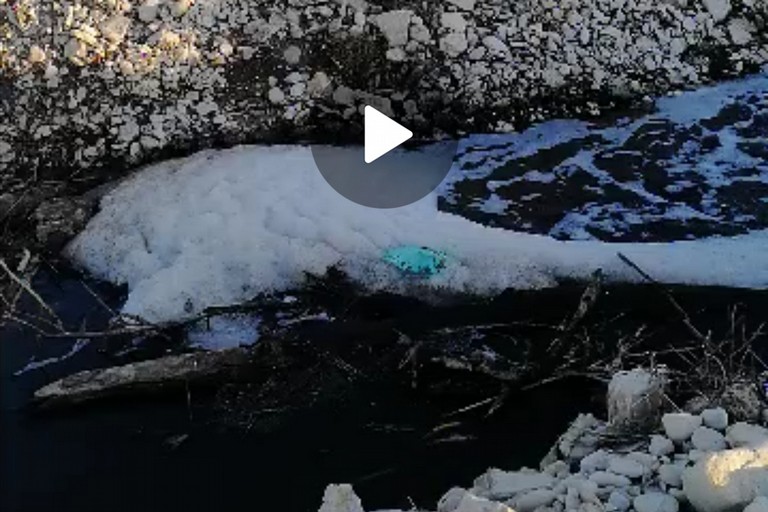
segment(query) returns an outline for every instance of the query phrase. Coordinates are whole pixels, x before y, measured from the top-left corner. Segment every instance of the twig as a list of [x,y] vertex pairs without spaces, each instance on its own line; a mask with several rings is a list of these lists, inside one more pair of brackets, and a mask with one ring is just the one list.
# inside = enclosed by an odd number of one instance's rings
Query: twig
[[40,306],[44,310],[54,319],[56,320],[59,328],[64,331],[63,323],[56,313],[52,310],[39,294],[33,290],[29,284],[15,274],[8,266],[4,259],[0,258],[0,267],[6,272],[8,276],[28,293]]
[[671,293],[660,283],[640,268],[640,267],[627,257],[621,253],[617,253],[619,258],[626,264],[634,270],[647,281],[660,289],[680,315],[684,324],[689,330],[693,336],[700,341],[706,343],[710,340],[708,337],[703,335],[693,324],[688,314],[677,301]]

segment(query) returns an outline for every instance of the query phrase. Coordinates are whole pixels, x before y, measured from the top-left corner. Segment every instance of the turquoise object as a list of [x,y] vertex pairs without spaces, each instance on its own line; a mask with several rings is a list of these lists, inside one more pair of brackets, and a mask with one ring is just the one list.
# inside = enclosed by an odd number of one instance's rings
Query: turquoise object
[[406,274],[428,277],[437,274],[446,267],[447,255],[445,252],[432,249],[427,247],[411,246],[399,246],[385,251],[382,259],[391,264]]

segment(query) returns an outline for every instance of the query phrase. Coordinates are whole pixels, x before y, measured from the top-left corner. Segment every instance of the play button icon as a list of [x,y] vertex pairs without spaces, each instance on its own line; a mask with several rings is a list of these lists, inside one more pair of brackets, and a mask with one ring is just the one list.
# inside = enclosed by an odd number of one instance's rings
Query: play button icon
[[364,158],[366,163],[370,164],[399,146],[413,137],[413,132],[404,127],[373,107],[369,106],[365,106],[364,111],[365,123],[365,153]]
[[458,145],[457,140],[424,141],[418,140],[413,132],[394,120],[391,112],[387,114],[369,105],[363,105],[356,111],[360,114],[348,118],[345,129],[354,134],[341,145],[312,144],[312,152],[316,166],[329,185],[345,198],[362,205],[375,208],[395,208],[407,205],[426,197],[443,181],[451,169]]

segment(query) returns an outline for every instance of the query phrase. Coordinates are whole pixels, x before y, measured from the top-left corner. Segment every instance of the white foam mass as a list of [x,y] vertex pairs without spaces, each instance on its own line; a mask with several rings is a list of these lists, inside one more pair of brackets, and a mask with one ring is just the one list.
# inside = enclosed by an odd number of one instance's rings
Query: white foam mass
[[380,260],[385,249],[405,244],[416,244],[442,250],[451,255],[444,271],[418,284],[426,287],[476,293],[493,293],[509,287],[522,288],[552,286],[561,278],[587,278],[599,267],[613,280],[638,280],[637,274],[618,259],[617,252],[625,254],[659,280],[666,282],[757,287],[768,287],[768,264],[765,255],[768,233],[763,231],[728,239],[722,238],[659,244],[608,244],[592,241],[561,242],[547,237],[485,227],[460,217],[438,211],[434,195],[404,208],[381,210],[360,206],[340,196],[321,178],[308,148],[292,146],[250,147],[200,153],[189,158],[156,164],[136,174],[103,199],[101,211],[66,250],[72,259],[97,276],[129,286],[129,297],[123,311],[157,323],[188,318],[209,306],[238,303],[264,291],[284,289],[300,283],[305,272],[320,274],[336,264],[371,289],[394,288],[405,292],[414,281]]

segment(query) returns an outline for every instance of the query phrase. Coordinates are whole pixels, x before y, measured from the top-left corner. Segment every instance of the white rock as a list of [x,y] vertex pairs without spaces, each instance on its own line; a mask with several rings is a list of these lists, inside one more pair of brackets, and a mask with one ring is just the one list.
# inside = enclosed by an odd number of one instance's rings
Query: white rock
[[413,11],[407,10],[393,10],[378,15],[375,19],[375,23],[384,35],[388,41],[390,46],[404,46],[408,41],[409,27],[413,15]]
[[124,39],[130,26],[130,19],[122,15],[114,15],[103,22],[100,27],[102,35],[115,45],[121,43]]
[[682,464],[662,464],[658,471],[660,480],[666,484],[673,487],[682,487],[682,475],[685,468]]
[[441,497],[437,505],[437,512],[454,512],[464,497],[467,492],[465,489],[458,487],[454,487]]
[[601,471],[596,471],[589,476],[589,480],[601,487],[625,487],[631,485],[631,480],[625,476],[611,472]]
[[748,21],[742,18],[738,18],[730,21],[728,25],[728,30],[732,41],[737,45],[745,45],[751,42],[753,37],[752,34],[755,30],[755,27]]
[[642,476],[647,472],[647,468],[639,462],[626,457],[621,457],[617,456],[612,458],[609,463],[608,470],[619,475],[623,475],[629,478],[638,478]]
[[459,503],[457,508],[452,512],[516,512],[504,504],[489,500],[485,498],[479,497],[467,492]]
[[140,20],[146,23],[150,23],[155,20],[158,14],[159,9],[158,0],[147,0],[143,5],[139,6],[138,11],[138,16]]
[[587,503],[591,503],[600,504],[600,501],[597,494],[599,490],[598,485],[594,482],[586,480],[580,480],[577,484],[579,495],[582,502]]
[[712,453],[704,457],[691,468],[686,469],[683,474],[683,489],[688,499],[698,512],[724,512],[743,509],[759,495],[768,495],[768,449],[756,450],[748,448],[741,448]]
[[713,429],[722,431],[726,429],[728,425],[729,419],[727,411],[720,407],[715,408],[705,409],[701,414],[704,425]]
[[729,427],[726,431],[726,440],[731,448],[748,447],[756,448],[768,444],[768,429],[760,426],[743,422],[739,422]]
[[301,49],[295,45],[291,45],[283,51],[283,56],[286,62],[291,65],[294,65],[299,63],[302,53]]
[[308,93],[313,96],[319,95],[323,93],[331,83],[330,79],[325,72],[316,72],[310,81],[308,82],[307,87]]
[[626,458],[638,462],[642,465],[649,470],[654,470],[658,466],[659,462],[657,457],[648,453],[642,452],[633,451],[626,455]]
[[29,64],[39,64],[43,63],[46,59],[46,54],[43,49],[36,45],[32,45],[29,50],[28,59]]
[[268,94],[268,98],[270,102],[274,104],[278,104],[283,103],[285,99],[285,95],[281,89],[277,87],[274,87],[269,90]]
[[517,495],[510,503],[510,504],[516,512],[532,512],[540,507],[547,506],[554,502],[557,496],[551,489],[539,489],[530,491]]
[[520,492],[544,488],[550,488],[555,484],[555,479],[551,476],[543,473],[531,472],[506,472],[493,468],[474,481],[475,489],[481,490],[477,493],[492,498],[505,498],[510,497]]
[[487,36],[483,38],[482,42],[485,47],[492,52],[498,54],[505,54],[509,52],[507,45],[503,41],[498,38],[494,36]]
[[649,493],[643,494],[633,499],[633,505],[636,511],[637,512],[678,512],[679,508],[679,503],[675,498],[667,494],[656,492]]
[[406,55],[405,51],[401,48],[391,48],[387,50],[386,55],[387,60],[394,62],[401,62],[406,59]]
[[674,443],[668,438],[664,436],[658,435],[652,435],[649,447],[649,451],[652,455],[659,456],[668,455],[674,452]]
[[612,506],[616,511],[620,512],[624,512],[629,509],[631,505],[631,501],[628,496],[624,493],[620,491],[612,491],[608,499],[608,504]]
[[730,0],[703,0],[704,5],[712,17],[717,21],[722,21],[727,17],[731,10],[731,5]]
[[442,27],[448,30],[455,32],[464,32],[467,26],[467,22],[463,15],[459,13],[452,13],[443,13],[441,17],[441,23]]
[[355,493],[351,485],[347,484],[332,485],[327,486],[323,498],[323,502],[318,512],[364,512],[361,502]]
[[696,429],[693,434],[691,440],[694,447],[699,450],[706,451],[719,451],[727,448],[725,437],[719,431],[703,426]]
[[[663,395],[665,379],[663,375],[640,368],[629,371],[625,371],[614,374],[609,384],[607,397],[609,422],[616,425],[648,422],[655,421],[663,401]],[[554,76],[544,77],[547,81],[554,84],[562,79],[561,73],[557,70],[549,69],[548,73]]]
[[440,49],[446,53],[449,57],[457,57],[467,50],[468,44],[465,33],[452,32],[440,39]]
[[662,416],[662,421],[667,437],[675,442],[682,442],[688,440],[696,429],[702,424],[702,418],[699,416],[695,416],[688,413],[669,413]]
[[744,512],[768,512],[768,497],[762,496],[758,496],[744,510]]
[[447,2],[453,5],[462,10],[469,11],[473,11],[475,6],[475,0],[447,0]]
[[580,460],[580,471],[587,473],[599,470],[607,469],[611,458],[611,454],[604,450],[598,450]]

